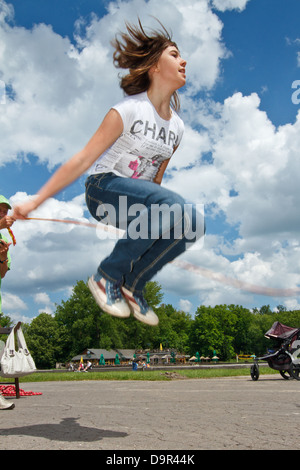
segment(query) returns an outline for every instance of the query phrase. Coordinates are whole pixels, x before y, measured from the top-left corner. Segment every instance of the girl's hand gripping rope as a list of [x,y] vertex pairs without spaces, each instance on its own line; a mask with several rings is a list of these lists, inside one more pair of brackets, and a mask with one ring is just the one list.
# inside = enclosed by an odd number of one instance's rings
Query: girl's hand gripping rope
[[20,219],[22,220],[26,219],[29,213],[36,209],[36,205],[34,201],[31,200],[14,207],[13,217],[16,219]]

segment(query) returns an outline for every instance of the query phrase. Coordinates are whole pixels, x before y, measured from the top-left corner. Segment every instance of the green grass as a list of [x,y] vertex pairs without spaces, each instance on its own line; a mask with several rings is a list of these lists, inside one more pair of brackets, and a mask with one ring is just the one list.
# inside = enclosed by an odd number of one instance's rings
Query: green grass
[[[217,369],[212,368],[210,369],[177,370],[177,369],[165,371],[163,369],[159,370],[143,371],[131,371],[133,370],[123,371],[119,370],[113,371],[90,372],[86,373],[80,372],[47,372],[39,373],[39,372],[20,378],[20,383],[33,382],[60,381],[115,380],[135,380],[160,381],[178,379],[181,377],[189,379],[198,379],[223,377],[250,376],[250,368],[248,367],[238,369]],[[267,367],[260,367],[260,375],[266,374],[279,373]],[[1,378],[0,382],[12,382],[12,379]]]

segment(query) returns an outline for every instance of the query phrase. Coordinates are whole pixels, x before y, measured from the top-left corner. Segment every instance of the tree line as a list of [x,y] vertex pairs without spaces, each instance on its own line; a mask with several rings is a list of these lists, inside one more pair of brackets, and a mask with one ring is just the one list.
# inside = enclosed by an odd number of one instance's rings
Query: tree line
[[[156,282],[149,282],[146,286],[145,298],[160,318],[159,326],[154,327],[148,326],[130,317],[126,319],[119,319],[102,312],[95,302],[85,282],[79,280],[74,287],[70,298],[57,306],[54,314],[41,313],[28,324],[22,325],[28,347],[38,368],[53,368],[57,362],[64,363],[87,348],[114,349],[158,349],[161,343],[165,349],[173,349],[184,354],[195,355],[197,351],[200,355],[212,357],[215,350],[220,359],[225,361],[235,358],[236,354],[250,354],[263,355],[271,345],[269,340],[263,336],[276,320],[286,325],[293,327],[300,327],[300,310],[288,311],[280,304],[277,308],[277,312],[272,312],[269,305],[251,310],[238,305],[218,305],[214,307],[199,306],[193,318],[190,314],[175,309],[172,305],[163,303],[163,294],[161,286]],[[12,322],[8,315],[0,318],[0,326],[11,326]]]

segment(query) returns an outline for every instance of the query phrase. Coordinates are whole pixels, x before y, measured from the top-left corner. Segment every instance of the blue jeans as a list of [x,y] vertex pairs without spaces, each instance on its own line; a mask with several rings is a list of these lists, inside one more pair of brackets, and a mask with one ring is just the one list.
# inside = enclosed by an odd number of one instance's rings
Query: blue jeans
[[[194,205],[189,205],[189,214],[185,214],[186,201],[179,195],[152,182],[143,180],[119,177],[112,173],[102,173],[89,176],[86,181],[86,202],[91,215],[98,221],[104,221],[126,230],[124,237],[118,240],[111,254],[100,263],[96,277],[96,281],[103,277],[113,282],[121,282],[128,290],[141,294],[146,283],[164,266],[186,250],[187,243],[193,243],[204,235],[204,227],[203,214],[199,215]],[[160,212],[163,206],[167,211],[168,218],[163,217]],[[176,210],[167,210],[173,206]],[[199,222],[202,227],[199,230]]]

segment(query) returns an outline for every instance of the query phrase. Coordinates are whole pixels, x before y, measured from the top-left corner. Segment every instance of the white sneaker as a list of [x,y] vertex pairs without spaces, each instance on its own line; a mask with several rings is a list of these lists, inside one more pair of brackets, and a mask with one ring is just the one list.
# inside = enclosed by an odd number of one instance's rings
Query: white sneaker
[[88,286],[95,300],[101,309],[113,316],[121,318],[126,318],[130,316],[130,309],[122,294],[121,289],[119,283],[113,283],[103,278],[102,277],[98,283],[94,279],[93,275],[88,281]]
[[134,317],[140,321],[151,326],[155,326],[160,322],[157,316],[152,309],[151,309],[142,295],[134,293],[123,287],[122,288],[122,292],[124,295],[132,310]]
[[0,410],[9,410],[14,408],[15,406],[15,404],[14,403],[10,403],[6,400],[2,394],[0,394]]

